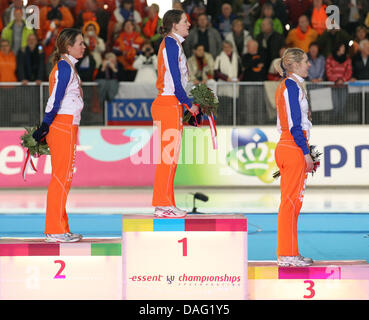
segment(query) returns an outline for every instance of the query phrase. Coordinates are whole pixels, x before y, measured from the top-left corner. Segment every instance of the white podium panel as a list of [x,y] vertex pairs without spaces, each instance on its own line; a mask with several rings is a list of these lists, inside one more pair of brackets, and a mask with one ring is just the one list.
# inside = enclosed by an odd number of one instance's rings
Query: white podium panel
[[45,243],[41,239],[25,240],[0,240],[0,299],[121,299],[122,294],[121,267],[121,246],[120,239],[116,240],[108,239],[91,239],[76,243]]
[[369,264],[365,261],[358,261],[318,261],[309,267],[278,267],[275,262],[249,262],[249,299],[256,300],[310,300],[314,299],[321,300],[369,300]]
[[247,270],[247,219],[242,215],[189,215],[183,219],[158,219],[147,216],[123,216],[122,252],[123,268],[123,299],[152,299],[156,300],[165,299],[246,299],[248,275]]

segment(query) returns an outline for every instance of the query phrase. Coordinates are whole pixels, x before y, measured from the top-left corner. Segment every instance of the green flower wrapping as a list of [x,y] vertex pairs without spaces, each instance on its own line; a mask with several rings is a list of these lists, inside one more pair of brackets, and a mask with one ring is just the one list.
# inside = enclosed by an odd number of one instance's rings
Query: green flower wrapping
[[[213,114],[215,117],[217,114],[217,109],[219,105],[219,102],[216,96],[210,88],[209,88],[204,84],[198,84],[190,92],[194,99],[193,103],[199,106],[199,107],[204,115],[210,116]],[[192,115],[191,112],[187,113],[183,120],[187,124],[189,120]]]
[[21,145],[29,150],[31,156],[33,156],[37,157],[40,155],[49,155],[50,153],[49,147],[47,143],[46,144],[46,139],[39,143],[32,137],[33,133],[37,130],[37,126],[33,126],[35,127],[26,127],[26,132],[20,137],[21,141]]

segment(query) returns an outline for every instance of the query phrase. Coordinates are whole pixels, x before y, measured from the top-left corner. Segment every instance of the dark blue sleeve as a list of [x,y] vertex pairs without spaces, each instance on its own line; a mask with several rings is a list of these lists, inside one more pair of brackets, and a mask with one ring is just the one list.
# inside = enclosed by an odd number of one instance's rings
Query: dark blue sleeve
[[179,61],[179,49],[176,40],[170,37],[165,37],[165,45],[170,72],[172,77],[175,89],[175,94],[180,103],[187,104],[190,109],[192,104],[185,91],[182,85],[181,80],[181,72],[180,74],[178,59]]
[[67,62],[63,60],[62,60],[58,62],[58,76],[55,91],[54,99],[52,109],[50,112],[45,113],[45,115],[43,121],[49,125],[51,125],[52,122],[57,114],[58,110],[60,109],[61,101],[63,100],[65,93],[67,87],[70,79],[71,73],[71,68]]
[[287,90],[291,117],[293,124],[292,128],[290,130],[295,142],[302,150],[304,155],[309,153],[309,149],[307,145],[306,139],[303,132],[301,124],[301,110],[299,102],[299,90],[298,86],[295,81],[288,79],[285,82]]

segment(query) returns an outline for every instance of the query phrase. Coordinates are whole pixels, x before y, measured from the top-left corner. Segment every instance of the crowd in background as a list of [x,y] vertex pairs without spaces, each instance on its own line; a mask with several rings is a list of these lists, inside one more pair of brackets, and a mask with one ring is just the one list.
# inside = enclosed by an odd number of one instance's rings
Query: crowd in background
[[[188,60],[190,78],[195,83],[214,81],[255,81],[278,80],[279,76],[273,67],[273,60],[281,56],[287,47],[299,47],[307,53],[311,64],[308,80],[315,82],[328,80],[340,85],[347,81],[369,79],[369,42],[368,38],[369,18],[369,2],[365,0],[238,0],[231,1],[215,0],[186,0],[173,3],[173,8],[184,10],[191,24],[191,30],[184,44],[184,50]],[[26,7],[23,0],[1,0],[0,5],[0,82],[20,81],[25,85],[30,81],[39,83],[46,80],[51,67],[50,58],[55,47],[56,36],[64,28],[70,27],[81,28],[87,49],[84,58],[79,61],[76,67],[83,81],[113,80],[120,81],[156,81],[157,53],[162,37],[159,31],[162,23],[157,4],[147,5],[146,0],[29,0]],[[38,5],[40,14],[40,28],[32,29],[25,22],[30,13],[25,9],[31,5]],[[339,9],[339,21],[328,20],[333,23],[333,28],[327,29],[327,16],[326,9],[327,5],[336,5]]]

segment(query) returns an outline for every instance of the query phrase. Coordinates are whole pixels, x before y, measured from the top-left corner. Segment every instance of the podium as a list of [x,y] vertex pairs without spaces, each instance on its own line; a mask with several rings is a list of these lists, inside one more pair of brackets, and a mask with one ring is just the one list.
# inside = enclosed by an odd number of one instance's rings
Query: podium
[[248,276],[247,261],[247,219],[242,215],[188,215],[182,219],[153,218],[152,216],[123,215],[122,240],[122,259],[123,299],[152,299],[157,300],[182,299],[186,300],[199,299],[247,299],[248,294],[247,289]]
[[316,261],[312,266],[306,267],[278,267],[275,262],[249,262],[249,299],[256,300],[310,300],[314,299],[325,300],[347,300],[351,299],[360,300],[369,300],[369,264],[365,261],[359,260],[357,261]]
[[120,299],[122,287],[121,274],[121,246],[120,239],[103,239],[86,239],[76,243],[47,243],[42,239],[0,239],[0,299],[41,299],[45,300],[56,299]]

